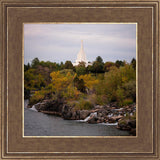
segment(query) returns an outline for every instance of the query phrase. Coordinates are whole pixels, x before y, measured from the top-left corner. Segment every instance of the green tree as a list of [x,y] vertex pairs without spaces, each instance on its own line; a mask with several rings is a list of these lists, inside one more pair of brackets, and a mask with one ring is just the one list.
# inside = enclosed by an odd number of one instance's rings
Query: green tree
[[123,66],[125,65],[125,62],[120,60],[117,60],[115,63],[116,67],[120,68],[118,67]]
[[97,62],[102,63],[103,63],[103,60],[99,55],[96,59]]
[[87,73],[87,68],[86,70],[85,63],[84,62],[80,62],[78,66],[76,66],[76,72],[78,76],[83,75]]
[[94,70],[93,65],[88,65],[87,68],[87,73],[91,73],[92,72],[93,74]]
[[122,105],[124,100],[129,99],[135,101],[136,96],[136,84],[135,86],[136,78],[136,73],[132,66],[128,64],[125,65],[125,66],[118,68],[114,66],[111,67],[109,72],[106,72],[105,75],[105,82],[104,89],[109,101],[114,101],[118,102],[119,105]]
[[136,102],[136,80],[131,80],[128,82],[123,84],[122,88],[124,89],[124,93],[126,98],[130,98],[131,99],[135,102]]
[[134,70],[136,69],[136,59],[134,58],[131,60],[131,64]]
[[31,64],[32,68],[34,68],[38,65],[39,65],[40,62],[38,58],[37,57],[33,59]]
[[81,92],[85,93],[86,91],[86,89],[85,84],[83,79],[79,79],[77,75],[74,79],[74,86]]
[[64,65],[62,61],[60,64],[60,70],[64,69]]
[[71,61],[66,61],[64,67],[66,69],[73,69],[73,65]]
[[46,83],[46,82],[44,78],[41,74],[37,74],[35,69],[31,69],[27,70],[24,74],[24,87],[27,89],[25,90],[30,90],[30,91],[35,90],[39,90],[42,88],[40,87],[45,87]]
[[104,73],[104,64],[97,61],[96,60],[93,64],[93,72],[96,73]]
[[92,66],[94,68],[92,68],[94,73],[104,73],[104,65],[103,60],[99,55],[96,59],[96,62],[95,60]]
[[29,63],[26,65],[24,63],[24,72],[30,69],[31,67]]

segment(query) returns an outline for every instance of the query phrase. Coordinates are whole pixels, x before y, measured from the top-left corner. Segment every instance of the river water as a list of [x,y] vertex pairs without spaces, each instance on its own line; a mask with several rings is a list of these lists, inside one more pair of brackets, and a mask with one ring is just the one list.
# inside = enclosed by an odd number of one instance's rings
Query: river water
[[55,116],[51,115],[43,114],[45,113],[37,112],[34,108],[32,109],[26,108],[27,103],[28,103],[26,99],[25,101],[24,114],[24,136],[127,136],[130,134],[126,131],[117,130],[115,125],[97,124],[90,124],[83,122],[75,120],[65,120],[60,117]]

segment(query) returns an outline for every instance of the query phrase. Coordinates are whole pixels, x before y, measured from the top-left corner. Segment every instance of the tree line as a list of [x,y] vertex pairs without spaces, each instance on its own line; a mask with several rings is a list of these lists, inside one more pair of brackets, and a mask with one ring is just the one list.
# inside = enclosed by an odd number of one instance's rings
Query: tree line
[[48,62],[41,61],[40,62],[38,58],[34,58],[31,63],[24,65],[24,92],[25,98],[30,98],[30,103],[36,103],[46,98],[53,99],[61,96],[69,102],[77,100],[79,103],[85,101],[91,106],[88,102],[95,104],[106,104],[112,102],[116,102],[120,106],[131,103],[134,103],[136,100],[136,60],[133,58],[129,64],[125,61],[118,60],[115,62],[106,62],[104,63],[102,58],[99,55],[92,64],[85,67],[85,63],[81,62],[78,66],[73,66],[72,62],[68,61],[59,63],[47,61]]

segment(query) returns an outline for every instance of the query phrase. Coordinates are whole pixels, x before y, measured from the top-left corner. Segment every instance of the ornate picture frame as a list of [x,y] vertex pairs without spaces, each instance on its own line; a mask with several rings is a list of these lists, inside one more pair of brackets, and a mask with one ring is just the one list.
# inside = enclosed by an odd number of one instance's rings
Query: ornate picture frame
[[[81,0],[49,0],[38,0],[34,1],[30,0],[1,0],[0,3],[0,21],[0,42],[0,72],[1,96],[0,100],[1,110],[1,130],[0,134],[1,140],[0,146],[1,150],[1,159],[88,159],[137,159],[160,160],[160,139],[159,124],[160,118],[159,95],[159,59],[159,47],[160,43],[159,38],[159,27],[160,19],[159,0],[153,0],[145,1],[133,0],[124,1],[118,0],[114,1],[88,0],[89,1]],[[23,23],[54,23],[59,22],[80,23],[84,22],[91,23],[123,23],[137,23],[137,83],[136,87],[137,105],[137,133],[135,137],[111,137],[107,136],[101,137],[82,137],[78,136],[72,137],[63,136],[59,137],[24,137],[23,134],[23,114],[22,114],[24,102],[23,85],[24,81],[23,70],[24,60],[23,47]]]

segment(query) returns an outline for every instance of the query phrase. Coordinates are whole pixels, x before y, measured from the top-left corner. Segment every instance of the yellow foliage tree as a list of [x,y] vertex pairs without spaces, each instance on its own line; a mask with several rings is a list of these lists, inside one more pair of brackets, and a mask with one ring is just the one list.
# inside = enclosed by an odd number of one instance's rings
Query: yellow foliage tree
[[78,89],[74,87],[73,83],[74,77],[75,79],[76,74],[72,75],[69,71],[67,74],[63,74],[58,71],[57,72],[53,72],[49,75],[52,77],[52,83],[54,90],[56,93],[60,93],[64,95],[67,98],[73,98],[75,96],[76,99],[77,95],[79,95],[79,91],[76,90]]
[[86,75],[82,75],[78,78],[81,79],[83,79],[86,87],[91,90],[95,87],[94,86],[98,84],[99,82],[99,80],[92,76],[90,75],[92,74],[84,74]]

